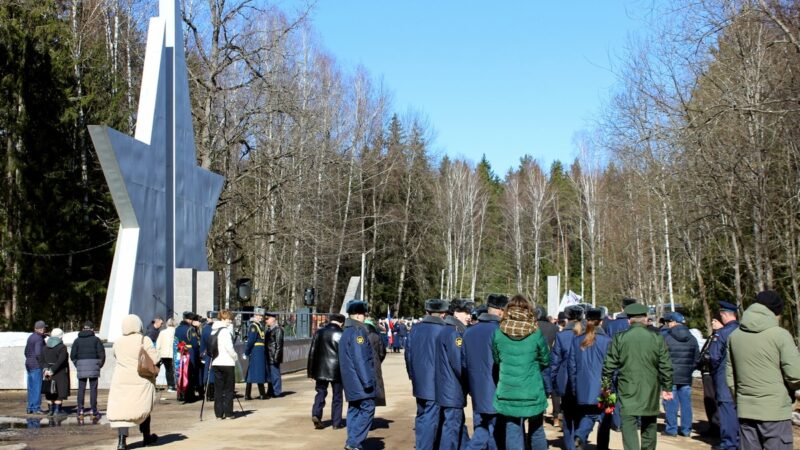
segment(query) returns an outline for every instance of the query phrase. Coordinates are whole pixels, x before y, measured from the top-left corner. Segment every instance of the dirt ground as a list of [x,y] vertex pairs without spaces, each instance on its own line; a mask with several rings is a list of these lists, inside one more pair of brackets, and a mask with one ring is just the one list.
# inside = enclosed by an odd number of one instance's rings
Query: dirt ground
[[[174,394],[162,393],[152,415],[152,431],[160,436],[157,448],[172,449],[234,449],[266,446],[279,449],[339,449],[343,447],[346,435],[345,429],[333,430],[329,426],[322,430],[315,430],[310,419],[310,411],[314,395],[314,384],[302,372],[283,376],[285,396],[278,399],[245,401],[241,398],[242,414],[238,402],[234,406],[241,416],[234,420],[218,420],[214,418],[213,404],[205,404],[204,421],[199,420],[201,402],[185,405],[176,402]],[[25,416],[25,391],[5,391],[0,393],[0,449],[113,449],[116,445],[116,434],[104,419],[98,424],[79,425],[74,413],[57,424],[44,417]],[[414,448],[413,424],[415,411],[415,403],[405,369],[402,354],[389,353],[383,367],[388,406],[377,408],[375,423],[365,447],[369,450]],[[687,450],[706,449],[717,442],[694,433],[691,437],[667,437],[659,435],[658,448]],[[702,402],[702,388],[698,387],[693,392],[695,433],[704,431],[707,425]],[[560,431],[553,428],[548,418],[546,425],[546,432],[550,445],[555,448],[561,448]],[[131,448],[140,448],[141,434],[132,429],[129,443]],[[621,434],[612,432],[611,449],[622,449]],[[74,390],[73,396],[65,402],[66,408],[71,411],[75,406]],[[101,392],[99,403],[104,410],[107,392]],[[800,442],[800,433],[795,426],[795,443]],[[323,418],[328,425],[330,417],[328,407]],[[471,410],[467,408],[467,423],[471,425]],[[663,415],[658,429],[663,431]],[[243,392],[243,385],[238,385],[238,392]]]

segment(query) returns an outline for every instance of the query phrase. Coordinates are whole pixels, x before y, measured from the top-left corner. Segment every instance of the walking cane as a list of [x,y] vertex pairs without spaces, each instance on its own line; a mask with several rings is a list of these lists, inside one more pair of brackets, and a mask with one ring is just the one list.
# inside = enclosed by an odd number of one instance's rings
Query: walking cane
[[200,419],[202,422],[203,418],[203,414],[204,406],[207,395],[209,382],[210,380],[211,362],[213,362],[213,360],[211,360],[208,365],[208,368],[206,378],[206,382],[205,389],[202,396],[202,400],[200,414]]

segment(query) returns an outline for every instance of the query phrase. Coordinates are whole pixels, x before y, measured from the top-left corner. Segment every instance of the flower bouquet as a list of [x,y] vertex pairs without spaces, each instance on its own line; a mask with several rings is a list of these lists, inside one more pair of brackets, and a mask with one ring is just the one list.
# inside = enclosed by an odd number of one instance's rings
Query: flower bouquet
[[611,379],[604,377],[602,380],[600,395],[597,399],[597,407],[606,414],[611,414],[615,410],[617,401],[617,396],[615,392],[613,392]]

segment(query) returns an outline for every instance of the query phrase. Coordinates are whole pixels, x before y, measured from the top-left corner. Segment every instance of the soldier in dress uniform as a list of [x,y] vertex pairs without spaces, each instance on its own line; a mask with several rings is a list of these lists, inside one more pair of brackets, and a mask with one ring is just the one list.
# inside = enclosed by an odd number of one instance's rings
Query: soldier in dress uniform
[[[178,401],[191,402],[196,400],[196,391],[198,387],[199,345],[199,339],[197,331],[193,324],[199,317],[194,313],[186,310],[183,314],[183,321],[176,329],[175,333],[174,346],[177,356],[175,360],[180,364],[180,348],[183,348],[184,353],[188,355],[188,367],[184,368],[187,375],[187,383],[185,389],[178,389]],[[184,372],[184,370],[179,370],[179,374]]]
[[[636,302],[635,299],[626,297],[622,299],[622,305],[623,311],[617,313],[615,318],[604,320],[602,326],[608,337],[613,339],[615,335],[630,328],[630,324],[627,316],[624,312],[624,308]],[[619,401],[617,404],[612,415],[612,421],[611,428],[616,431],[620,431],[621,425],[620,408]]]
[[414,325],[408,338],[405,353],[406,368],[412,382],[413,394],[417,402],[417,410],[415,422],[415,441],[417,450],[432,450],[436,448],[440,417],[440,408],[436,401],[435,369],[437,358],[437,340],[439,335],[444,329],[444,317],[448,310],[448,301],[439,299],[432,299],[425,302],[425,307],[427,314],[420,322]]
[[247,371],[245,378],[246,385],[245,392],[245,400],[252,400],[251,393],[253,383],[257,384],[259,392],[259,399],[266,400],[267,396],[265,385],[267,381],[267,367],[266,336],[262,321],[264,314],[264,309],[257,306],[254,310],[248,329],[248,335],[247,344],[244,353],[245,359],[249,360]]
[[349,317],[345,322],[343,331],[339,345],[339,364],[344,392],[348,405],[346,425],[347,429],[347,438],[345,446],[345,450],[361,449],[371,427],[375,412],[376,376],[373,360],[373,351],[368,339],[368,331],[363,322],[368,311],[366,302],[355,300],[347,304],[346,311]]
[[492,339],[502,317],[509,297],[499,294],[489,294],[486,303],[488,308],[486,312],[479,315],[477,323],[466,330],[463,336],[463,345],[470,396],[472,400],[473,420],[473,436],[466,448],[473,450],[497,450],[498,446],[495,434],[495,427],[498,416],[493,404],[498,374],[492,352]]
[[466,373],[463,355],[463,337],[474,303],[464,299],[455,299],[450,301],[448,314],[445,319],[446,328],[439,333],[436,365],[435,370],[436,392],[436,402],[440,406],[442,420],[439,450],[458,450],[466,447],[469,441],[465,420],[464,409],[466,405],[467,384]]
[[267,397],[282,397],[282,388],[280,366],[283,360],[284,336],[284,330],[278,323],[277,319],[278,317],[277,313],[271,312],[266,312],[267,341],[266,343],[267,353],[267,372],[268,388]]
[[714,385],[720,425],[720,445],[713,448],[720,450],[731,450],[739,448],[739,422],[737,417],[736,404],[726,383],[727,349],[727,344],[730,334],[740,326],[737,318],[738,306],[729,302],[719,301],[720,317],[723,327],[714,333],[711,337],[708,351],[710,370]]
[[[618,373],[617,392],[621,409],[621,424],[623,439],[624,450],[655,450],[657,442],[657,417],[660,411],[659,396],[664,400],[672,400],[672,367],[670,355],[663,337],[657,332],[649,330],[646,325],[647,321],[648,306],[637,303],[633,303],[625,308],[631,327],[626,331],[616,334],[609,348],[604,364],[603,377],[610,380],[616,371]],[[641,428],[641,444],[639,433]]]

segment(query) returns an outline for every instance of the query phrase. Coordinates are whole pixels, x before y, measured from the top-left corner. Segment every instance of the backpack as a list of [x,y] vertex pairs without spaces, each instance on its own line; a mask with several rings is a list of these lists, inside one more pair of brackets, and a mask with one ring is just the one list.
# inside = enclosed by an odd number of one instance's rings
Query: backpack
[[223,330],[223,328],[220,328],[210,335],[208,339],[208,348],[207,352],[208,352],[212,359],[216,359],[219,356],[218,339],[219,332]]

